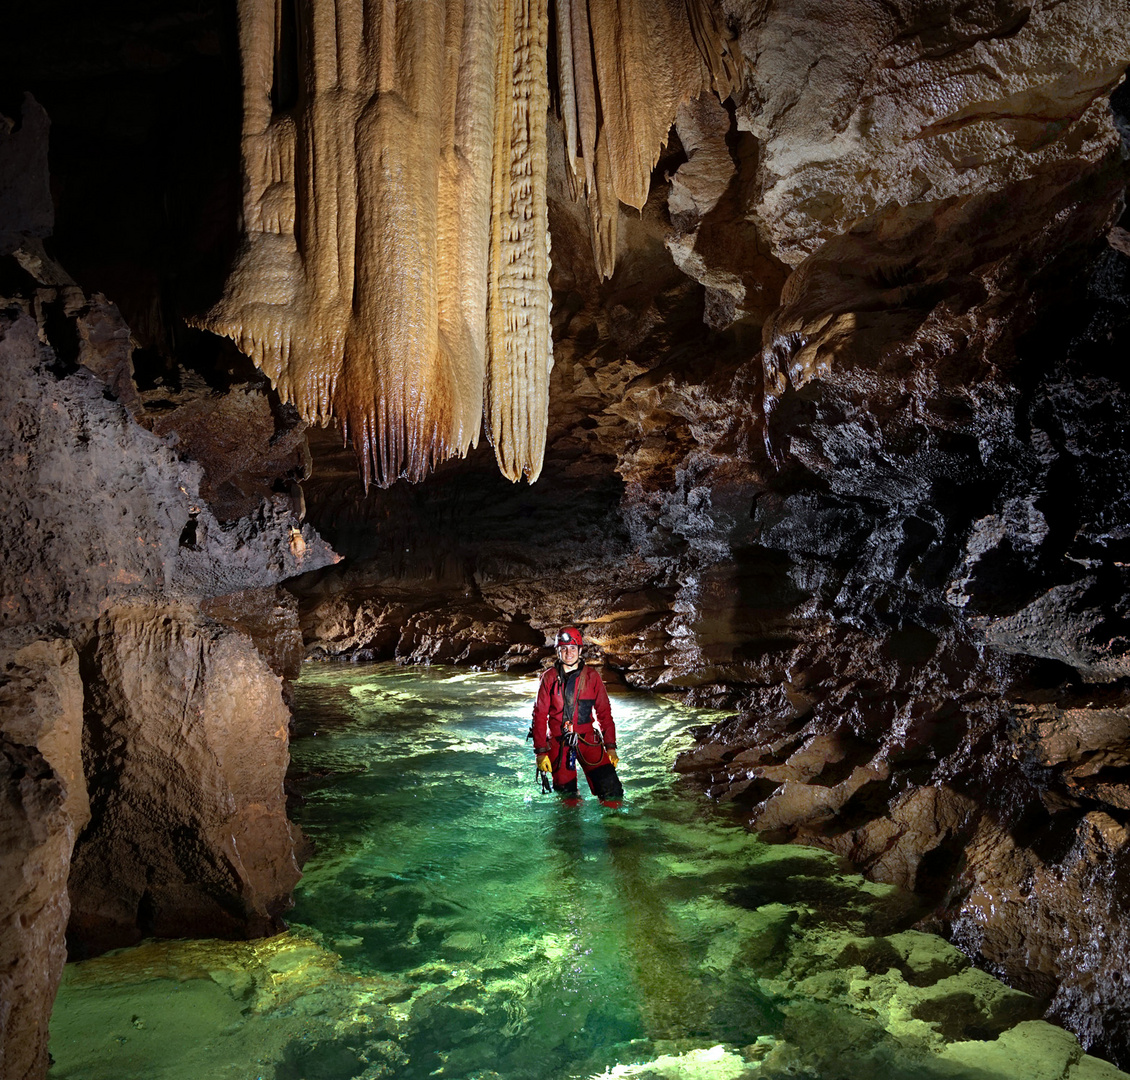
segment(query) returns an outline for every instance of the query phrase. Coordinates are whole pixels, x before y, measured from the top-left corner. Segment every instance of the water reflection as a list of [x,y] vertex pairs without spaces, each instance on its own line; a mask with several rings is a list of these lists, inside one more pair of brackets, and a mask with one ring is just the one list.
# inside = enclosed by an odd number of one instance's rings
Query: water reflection
[[276,1080],[341,1080],[374,1077],[545,1080],[595,1076],[750,1078],[980,1078],[1048,1075],[1082,1080],[1123,1075],[1082,1055],[1073,1037],[1036,1019],[1035,1002],[976,971],[944,941],[909,930],[915,911],[910,897],[851,875],[835,858],[812,849],[765,846],[691,792],[682,792],[669,767],[686,726],[704,718],[657,698],[614,693],[627,799],[618,811],[586,798],[574,806],[537,792],[526,734],[535,681],[495,675],[374,667],[311,667],[297,685],[298,732],[293,747],[295,781],[305,797],[295,816],[317,846],[298,894],[291,933],[260,943],[155,943],[69,967],[53,1025],[54,1078],[261,1077]]

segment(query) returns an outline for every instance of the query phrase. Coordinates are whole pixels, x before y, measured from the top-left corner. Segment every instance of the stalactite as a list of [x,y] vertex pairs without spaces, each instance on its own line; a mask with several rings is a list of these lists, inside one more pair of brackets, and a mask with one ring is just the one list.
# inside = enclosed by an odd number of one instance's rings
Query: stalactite
[[573,51],[572,0],[560,0],[555,6],[555,13],[558,21],[556,43],[559,109],[565,134],[566,162],[569,168],[568,175],[575,198],[579,197],[583,189],[578,182],[577,164],[578,142],[578,128],[576,86],[574,72]]
[[433,465],[476,444],[481,424],[487,351],[487,273],[490,248],[496,88],[500,55],[516,47],[497,40],[500,0],[309,0],[299,35],[299,95],[294,109],[276,112],[271,97],[282,66],[282,10],[274,0],[241,0],[239,8],[244,75],[244,244],[224,297],[200,323],[235,339],[309,422],[325,423],[336,416],[358,453],[365,483],[422,478]]
[[[222,300],[197,323],[234,339],[310,423],[338,421],[357,451],[365,484],[420,479],[438,462],[476,446],[483,417],[501,469],[511,479],[538,477],[544,453],[551,351],[546,156],[548,0],[302,0],[290,24],[291,0],[238,0],[244,101],[244,242]],[[727,55],[708,0],[556,0],[557,57],[568,161],[576,192],[589,201],[595,258],[604,277],[614,269],[619,202],[642,208],[654,165],[680,102],[708,85],[728,93]]]
[[[548,0],[508,0],[507,19],[513,19],[513,38],[519,45],[512,51],[510,84],[499,82],[494,151],[495,172],[490,273],[489,369],[486,390],[486,415],[488,430],[502,473],[514,481],[525,475],[532,481],[540,474],[548,415],[548,377],[551,366],[550,337],[549,239],[546,194],[546,149]],[[512,36],[503,34],[500,43]]]
[[[680,103],[710,88],[725,99],[736,85],[738,74],[725,32],[710,0],[556,0],[559,57],[567,39],[572,51],[568,63],[559,60],[559,71],[569,66],[571,85],[561,78],[559,89],[563,118],[577,115],[577,145],[582,158],[595,262],[601,277],[610,277],[615,267],[618,201],[641,210],[648,197],[651,173],[667,140]],[[573,175],[580,177],[574,150],[569,144],[569,119],[565,119],[568,161]]]
[[685,0],[687,18],[695,45],[704,60],[709,78],[707,89],[712,90],[724,102],[740,85],[742,76],[736,38],[721,21],[719,9],[707,0]]

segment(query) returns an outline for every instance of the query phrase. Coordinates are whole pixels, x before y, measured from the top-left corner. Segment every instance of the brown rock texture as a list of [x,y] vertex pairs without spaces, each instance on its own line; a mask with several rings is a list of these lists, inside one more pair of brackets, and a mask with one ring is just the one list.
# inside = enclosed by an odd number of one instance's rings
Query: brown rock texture
[[[280,678],[271,671],[255,646],[283,673],[294,675],[302,656],[296,604],[275,591],[283,577],[332,563],[337,557],[302,518],[301,499],[291,488],[307,463],[300,427],[254,388],[230,395],[181,377],[174,395],[139,391],[135,378],[138,349],[115,304],[81,289],[40,243],[42,221],[20,203],[12,241],[0,259],[0,457],[0,491],[5,507],[0,533],[0,903],[0,1076],[32,1080],[47,1074],[47,1021],[68,949],[75,956],[158,933],[264,934],[277,930],[298,874],[282,791],[289,715]],[[18,139],[0,139],[0,188],[18,169],[36,169],[46,192],[46,146],[28,142],[47,120],[29,106]],[[218,434],[224,425],[249,437],[235,456]],[[184,414],[184,440],[160,417],[171,411]],[[129,655],[115,668],[113,648],[125,638]],[[222,514],[213,513],[202,492],[217,498]],[[199,417],[210,412],[223,421],[211,427]],[[83,872],[72,868],[75,841]],[[205,605],[227,626],[201,615]]]
[[302,496],[298,483],[308,475],[310,464],[303,425],[294,410],[271,405],[265,386],[249,383],[226,390],[214,389],[197,376],[182,377],[176,386],[160,385],[140,395],[141,404],[133,411],[140,424],[171,443],[180,455],[188,457],[202,466],[200,495],[220,521],[227,524],[256,511],[262,500],[282,493],[290,496],[295,517],[302,521]]
[[64,790],[56,775],[38,752],[0,736],[0,779],[3,814],[0,878],[3,882],[5,914],[0,929],[0,959],[4,964],[0,987],[4,994],[0,1011],[0,1063],[6,1076],[22,1079],[47,1075],[47,1022],[66,955],[64,932],[68,914],[66,879],[74,836],[73,826],[63,810]]
[[83,755],[88,776],[114,778],[91,789],[91,823],[77,844],[70,878],[71,936],[80,951],[132,943],[147,935],[237,936],[277,931],[299,875],[282,785],[288,758],[288,709],[282,698],[281,684],[245,636],[201,617],[189,606],[117,605],[99,619],[82,654],[87,691]]
[[[959,878],[963,894],[951,917],[953,940],[963,948],[986,959],[990,970],[1004,974],[1012,984],[1050,1001],[1049,1014],[1068,1024],[1085,1043],[1097,1043],[1121,1058],[1127,1052],[1123,1023],[1129,999],[1125,983],[1127,912],[1119,881],[1127,874],[1127,828],[1104,810],[1089,810],[1075,827],[1035,842],[985,821],[966,848],[966,863]],[[1017,964],[1016,956],[1024,955],[1024,965]]]
[[1106,100],[1126,70],[1127,43],[1124,13],[1116,2],[1100,2],[1081,8],[1057,3],[925,6],[908,0],[893,3],[853,0],[830,12],[814,0],[784,0],[766,5],[727,0],[725,6],[739,25],[741,52],[749,66],[743,87],[734,95],[738,127],[755,135],[762,149],[757,196],[749,201],[753,219],[775,253],[794,268],[832,239],[852,232],[860,221],[899,213],[900,208],[936,206],[1054,174],[1069,174],[1081,159],[1095,160],[1110,149],[1110,131]]
[[304,656],[303,637],[298,614],[298,605],[293,595],[280,587],[244,590],[204,600],[201,604],[201,614],[249,637],[274,674],[290,680],[298,677]]
[[77,654],[69,641],[25,635],[18,641],[9,633],[0,644],[0,1075],[13,1080],[26,1080],[45,1075],[48,1062],[48,1019],[66,956],[65,933],[69,911],[66,883],[75,836],[90,817],[81,759],[83,693]]
[[493,669],[530,668],[549,654],[542,637],[525,620],[512,618],[493,605],[467,591],[392,583],[385,589],[370,582],[363,592],[350,588],[348,577],[344,583],[332,580],[330,596],[318,589],[305,597],[306,610],[302,622],[303,635],[311,642],[310,659],[393,660],[406,664],[450,663]]
[[[919,894],[926,925],[950,934],[978,963],[1035,992],[1093,1050],[1130,1065],[1122,970],[1129,950],[1125,861],[1130,502],[1125,355],[1130,345],[1130,221],[1124,213],[1130,124],[1130,22],[1115,2],[995,4],[722,0],[709,13],[728,41],[734,91],[684,100],[639,209],[577,201],[568,170],[569,133],[551,122],[547,147],[554,362],[544,468],[536,485],[506,483],[485,445],[419,484],[364,493],[340,432],[310,432],[311,463],[305,462],[300,428],[221,346],[180,328],[215,302],[233,252],[240,199],[237,47],[230,27],[207,3],[179,11],[179,21],[129,20],[144,53],[86,48],[92,26],[114,42],[113,12],[77,16],[35,64],[17,46],[38,13],[21,9],[0,55],[54,113],[61,221],[110,223],[57,241],[87,293],[54,268],[26,229],[15,263],[25,302],[6,311],[8,452],[46,496],[0,487],[12,507],[4,595],[17,597],[9,621],[89,619],[82,656],[98,686],[122,684],[119,642],[148,640],[154,656],[181,657],[185,640],[245,652],[197,608],[249,635],[277,671],[294,671],[300,625],[308,654],[508,666],[537,660],[556,625],[580,623],[595,657],[630,681],[728,710],[681,759],[678,767],[768,835],[822,845]],[[249,886],[216,854],[203,881],[235,890],[228,909],[270,918],[269,885]],[[311,521],[349,561],[314,570],[311,535],[298,529],[304,497]],[[91,174],[87,150],[93,126],[128,149]],[[116,927],[152,919],[138,870]],[[102,92],[105,109],[75,108],[70,74]],[[182,893],[190,910],[223,923],[207,890]],[[179,888],[166,848],[153,844],[169,897]],[[199,811],[190,827],[213,840],[220,816]],[[20,446],[19,431],[61,445],[57,455]],[[297,611],[274,590],[296,570]],[[93,465],[82,439],[129,467]],[[126,313],[137,348],[95,288]],[[189,751],[165,733],[165,761]],[[118,718],[141,746],[144,725]],[[133,716],[108,688],[116,718]]]

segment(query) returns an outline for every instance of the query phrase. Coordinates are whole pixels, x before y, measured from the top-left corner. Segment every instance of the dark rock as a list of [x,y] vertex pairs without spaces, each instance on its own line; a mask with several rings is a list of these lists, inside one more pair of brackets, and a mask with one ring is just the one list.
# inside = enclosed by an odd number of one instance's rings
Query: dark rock
[[300,524],[285,496],[262,500],[254,512],[231,523],[219,523],[199,494],[201,468],[181,460],[165,442],[141,428],[124,407],[106,397],[104,384],[83,369],[59,379],[48,367],[56,354],[44,349],[30,315],[0,316],[0,356],[6,372],[0,397],[0,450],[11,466],[0,475],[0,495],[6,507],[0,542],[6,555],[1,577],[4,599],[0,622],[5,626],[54,621],[71,624],[96,616],[109,600],[160,593],[213,596],[243,589],[270,586],[293,574],[332,563],[335,557],[310,527]]
[[53,231],[54,209],[50,193],[48,163],[48,134],[50,123],[46,111],[30,93],[24,93],[20,125],[0,114],[0,256],[8,255],[26,240],[46,237]]

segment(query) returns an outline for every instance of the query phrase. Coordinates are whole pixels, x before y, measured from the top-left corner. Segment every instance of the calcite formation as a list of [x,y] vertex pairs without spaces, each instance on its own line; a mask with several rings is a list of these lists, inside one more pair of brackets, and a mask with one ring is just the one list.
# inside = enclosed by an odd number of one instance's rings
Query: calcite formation
[[[307,420],[324,425],[336,417],[358,455],[364,484],[421,479],[436,463],[477,446],[481,417],[504,476],[536,480],[543,460],[552,361],[546,175],[547,51],[550,20],[546,0],[453,0],[443,3],[314,0],[294,26],[276,0],[243,0],[239,7],[244,97],[244,243],[223,298],[199,323],[234,339]],[[614,270],[619,201],[640,208],[647,199],[651,173],[680,104],[710,86],[726,97],[736,76],[711,4],[665,0],[621,4],[606,0],[559,0],[554,10],[559,93],[570,176],[590,205],[595,257],[602,276]]]
[[622,3],[606,0],[559,0],[556,6],[559,103],[565,138],[566,163],[575,190],[585,195],[589,211],[594,262],[601,277],[611,277],[616,263],[619,202],[641,210],[648,197],[652,172],[680,105],[708,88],[720,98],[726,99],[738,83],[738,69],[716,8],[709,3],[644,0]]
[[[234,339],[307,419],[321,424],[336,416],[357,450],[365,483],[421,478],[433,464],[477,444],[486,388],[490,434],[512,479],[539,474],[550,354],[544,178],[546,4],[315,2],[296,29],[273,2],[246,1],[239,6],[244,85],[245,243],[223,299],[203,322]],[[300,32],[298,51],[288,55],[282,45]],[[279,107],[284,84],[297,95]]]

